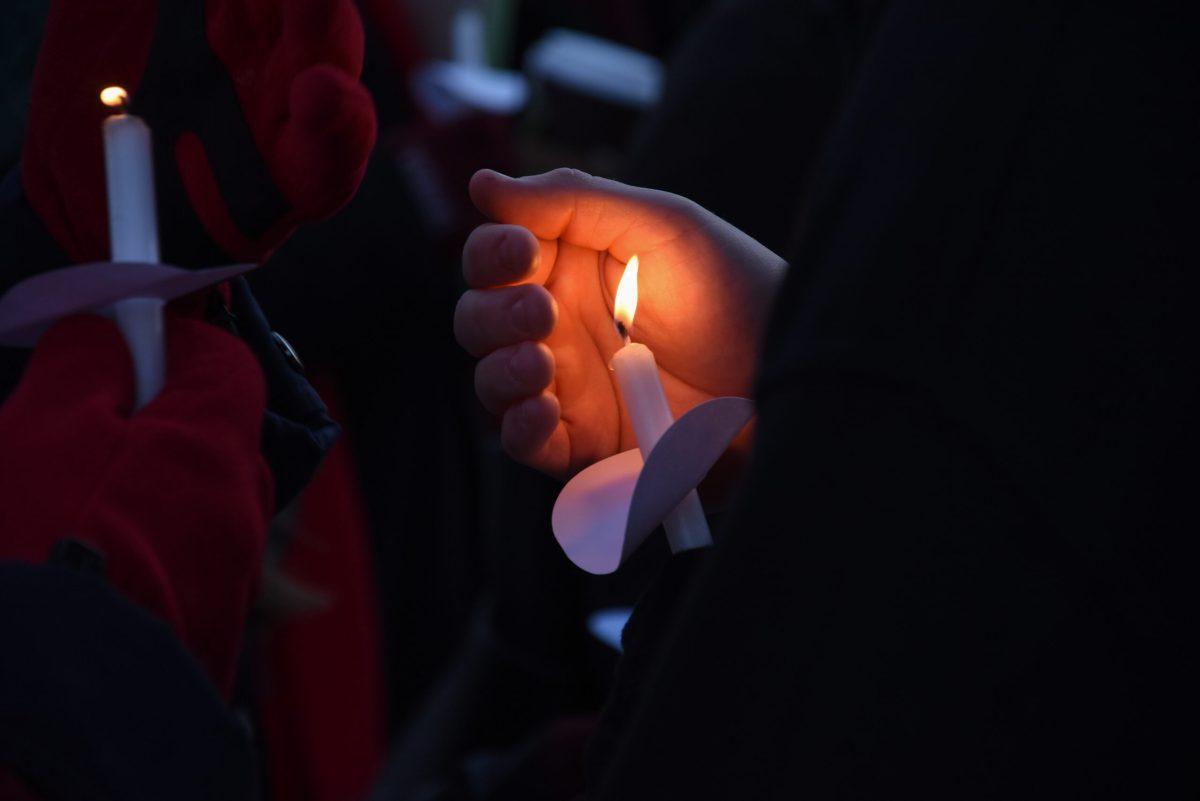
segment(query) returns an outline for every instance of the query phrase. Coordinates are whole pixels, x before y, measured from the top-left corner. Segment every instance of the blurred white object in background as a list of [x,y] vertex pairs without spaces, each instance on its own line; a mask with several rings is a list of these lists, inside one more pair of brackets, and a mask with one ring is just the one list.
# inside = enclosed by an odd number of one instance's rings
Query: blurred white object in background
[[529,98],[529,89],[526,79],[520,73],[490,68],[487,63],[487,34],[485,17],[481,9],[472,6],[460,9],[455,14],[452,26],[454,61],[433,61],[423,66],[412,77],[413,95],[426,115],[436,123],[448,123],[473,111],[502,116],[514,116],[524,110]]
[[619,652],[623,650],[621,640],[624,628],[632,614],[632,607],[615,607],[598,610],[588,617],[587,626],[591,634],[601,642]]
[[476,7],[466,7],[458,10],[454,16],[452,30],[453,59],[455,63],[480,68],[488,66],[486,48],[486,28],[484,15],[481,9]]
[[525,106],[529,96],[529,89],[526,81],[519,73],[496,70],[451,62],[432,62],[418,71],[413,78],[414,95],[424,111],[436,122],[450,121],[470,111],[476,111],[503,116],[517,115]]
[[551,83],[584,95],[636,109],[644,109],[656,105],[662,93],[664,67],[658,59],[629,47],[583,33],[562,29],[553,29],[530,47],[525,58],[525,72],[537,83]]

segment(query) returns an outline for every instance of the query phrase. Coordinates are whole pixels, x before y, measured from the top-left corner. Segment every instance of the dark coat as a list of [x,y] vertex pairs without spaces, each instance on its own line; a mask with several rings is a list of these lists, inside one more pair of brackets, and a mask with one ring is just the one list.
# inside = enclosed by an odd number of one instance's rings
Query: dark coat
[[607,717],[593,765],[593,798],[1193,798],[1197,790],[1196,482],[1197,422],[1197,198],[1200,192],[1200,64],[1194,56],[1200,17],[1195,6],[1025,2],[939,3],[893,2],[866,54],[813,176],[802,236],[770,328],[759,386],[757,448],[743,493],[689,585],[670,577],[680,598],[641,609],[628,628],[632,675]]
[[185,650],[168,626],[114,592],[100,576],[59,564],[36,565],[0,564],[0,686],[0,771],[13,771],[46,800],[81,798],[117,801],[172,799],[247,801],[256,797],[257,772],[246,725],[229,709],[197,661]]

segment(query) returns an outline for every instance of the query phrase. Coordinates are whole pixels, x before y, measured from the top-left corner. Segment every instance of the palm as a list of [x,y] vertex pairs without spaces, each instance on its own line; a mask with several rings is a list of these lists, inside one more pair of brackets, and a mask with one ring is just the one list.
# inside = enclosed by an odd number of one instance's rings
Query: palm
[[[702,401],[724,394],[748,394],[751,376],[753,342],[748,342],[745,330],[733,330],[744,314],[745,300],[726,291],[736,281],[721,281],[722,265],[710,263],[715,256],[730,256],[703,225],[691,220],[670,220],[664,231],[647,231],[643,241],[631,244],[643,266],[639,278],[640,298],[631,338],[649,346],[655,354],[668,398],[676,417]],[[609,360],[622,345],[612,317],[614,291],[626,264],[610,253],[587,249],[559,240],[543,246],[554,255],[545,285],[559,304],[559,323],[546,342],[555,357],[555,379],[551,389],[561,403],[561,424],[552,437],[544,469],[554,473],[571,473],[593,462],[637,445],[629,420],[623,411]]]

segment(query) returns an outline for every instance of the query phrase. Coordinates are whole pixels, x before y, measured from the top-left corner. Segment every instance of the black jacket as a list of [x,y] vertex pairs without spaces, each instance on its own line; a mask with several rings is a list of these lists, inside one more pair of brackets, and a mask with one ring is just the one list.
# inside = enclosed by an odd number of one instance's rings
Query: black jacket
[[1192,798],[1200,786],[1197,775],[1196,474],[1198,223],[1200,188],[1200,15],[1194,5],[1054,2],[912,2],[895,2],[883,18],[812,177],[802,237],[770,328],[759,385],[757,449],[743,493],[677,611],[630,623],[644,652],[627,708],[609,710],[592,774],[593,798]]
[[256,797],[257,772],[247,729],[238,716],[228,708],[199,665],[166,625],[115,593],[99,576],[58,564],[39,566],[0,562],[0,716],[0,769],[14,772],[47,800],[88,798],[98,801],[159,800],[248,801]]

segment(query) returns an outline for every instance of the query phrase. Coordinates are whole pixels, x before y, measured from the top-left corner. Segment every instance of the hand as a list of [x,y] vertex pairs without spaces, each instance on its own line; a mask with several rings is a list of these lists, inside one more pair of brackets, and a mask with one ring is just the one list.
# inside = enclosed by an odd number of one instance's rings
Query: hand
[[231,688],[243,628],[258,575],[272,506],[271,475],[259,451],[266,392],[264,378],[252,353],[242,342],[208,323],[166,316],[167,380],[162,392],[133,416],[134,381],[129,353],[116,326],[100,317],[85,315],[60,320],[41,337],[19,386],[0,409],[0,560],[46,562],[55,543],[66,538],[82,539],[102,553],[107,580],[130,599],[170,624],[223,691]]
[[740,231],[685,198],[596,178],[569,169],[517,180],[486,170],[474,175],[469,189],[475,205],[496,223],[482,225],[471,234],[464,248],[463,271],[470,289],[462,296],[455,313],[455,333],[462,347],[481,359],[476,369],[476,391],[485,408],[502,417],[501,439],[507,452],[517,460],[555,476],[566,477],[596,461],[637,444],[608,363],[622,344],[612,317],[614,292],[628,258],[639,255],[639,301],[631,335],[654,351],[670,406],[677,417],[698,403],[717,396],[749,394],[758,359],[760,338],[770,303],[787,265],[782,259]]
[[97,94],[107,84],[123,85],[132,93],[132,112],[144,117],[153,133],[163,260],[189,267],[231,260],[259,261],[299,224],[330,215],[354,194],[376,136],[372,99],[358,80],[363,58],[363,30],[352,0],[124,0],[102,3],[91,0],[53,0],[35,73],[22,166],[24,193],[51,235],[74,262],[108,257],[107,212],[100,123],[110,111],[101,106]]

